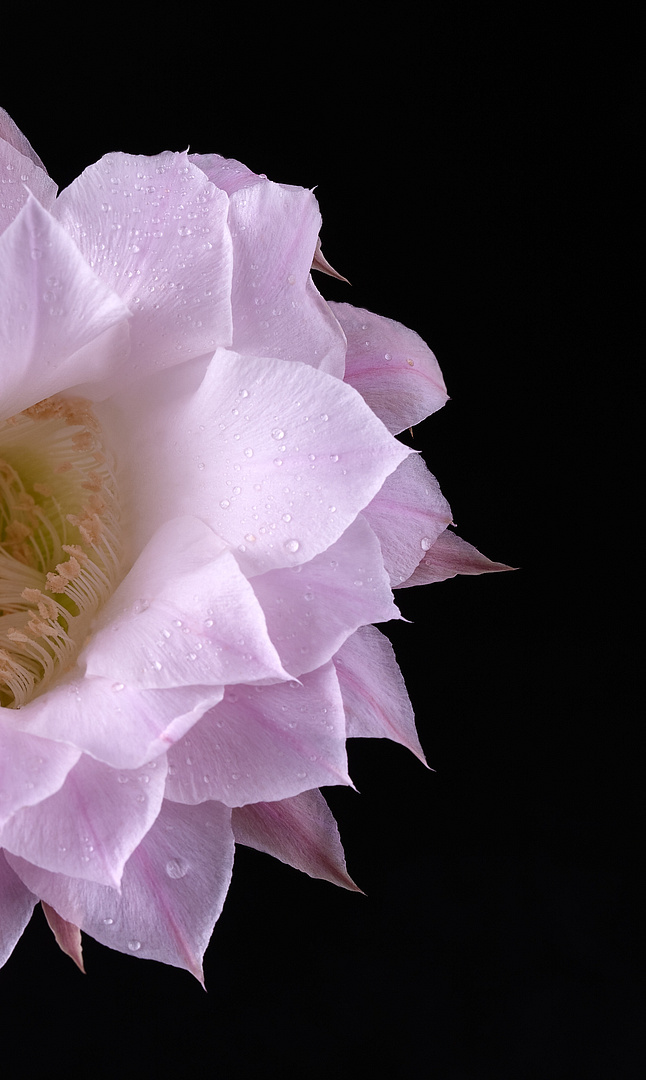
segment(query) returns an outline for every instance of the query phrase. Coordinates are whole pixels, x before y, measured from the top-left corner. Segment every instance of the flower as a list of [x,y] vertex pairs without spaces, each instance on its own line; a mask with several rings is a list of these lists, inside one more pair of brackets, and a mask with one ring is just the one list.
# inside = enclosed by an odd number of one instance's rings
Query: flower
[[214,154],[106,155],[60,194],[25,138],[4,112],[0,116],[3,197],[0,222],[0,962],[9,956],[39,899],[60,946],[81,965],[80,930],[112,948],[186,968],[201,979],[202,957],[229,886],[235,842],[257,847],[310,874],[352,889],[333,817],[318,787],[349,783],[345,745],[348,736],[389,737],[422,756],[404,683],[387,640],[372,624],[399,617],[391,589],[499,568],[447,530],[451,511],[424,463],[394,436],[444,404],[447,395],[434,355],[412,331],[368,312],[324,301],[311,280],[311,268],[333,273],[320,252],[318,207],[311,191],[274,183]]

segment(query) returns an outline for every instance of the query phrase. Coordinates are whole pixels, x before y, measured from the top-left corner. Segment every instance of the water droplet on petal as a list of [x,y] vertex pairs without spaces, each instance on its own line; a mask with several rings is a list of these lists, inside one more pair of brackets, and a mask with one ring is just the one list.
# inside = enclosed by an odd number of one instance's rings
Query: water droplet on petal
[[134,952],[139,951],[141,947],[141,942],[137,940],[130,940],[127,944],[129,949]]
[[166,864],[166,872],[169,877],[173,879],[178,879],[184,877],[186,874],[188,869],[188,865],[184,859],[178,858],[170,858]]
[[293,553],[298,552],[300,545],[299,541],[295,539],[292,539],[287,541],[284,545],[285,548],[288,552]]
[[428,537],[423,537],[420,542],[421,548],[426,551],[430,549],[433,545],[433,541]]

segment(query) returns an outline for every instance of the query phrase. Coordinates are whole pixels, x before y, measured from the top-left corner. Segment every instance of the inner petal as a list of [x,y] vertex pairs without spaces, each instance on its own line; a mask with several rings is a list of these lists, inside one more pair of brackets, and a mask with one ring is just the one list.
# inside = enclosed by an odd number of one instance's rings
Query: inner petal
[[72,667],[89,631],[92,618],[113,591],[122,575],[122,550],[119,525],[119,502],[112,464],[105,450],[101,428],[87,400],[55,397],[44,400],[0,424],[0,706],[18,708],[43,692],[53,679]]

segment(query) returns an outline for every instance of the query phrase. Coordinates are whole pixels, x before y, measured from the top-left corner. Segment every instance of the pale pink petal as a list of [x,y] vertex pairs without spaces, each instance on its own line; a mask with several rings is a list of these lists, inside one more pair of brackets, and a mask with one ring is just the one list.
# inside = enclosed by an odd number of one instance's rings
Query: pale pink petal
[[30,920],[37,898],[24,884],[5,860],[4,853],[0,849],[0,968],[6,962]]
[[442,374],[433,353],[416,333],[397,322],[347,304],[334,302],[329,305],[346,335],[348,344],[346,358],[345,380],[356,388],[391,432],[398,433],[416,424],[443,406],[448,399]]
[[328,662],[345,640],[360,626],[373,622],[384,622],[399,618],[383,563],[379,541],[361,514],[335,544],[303,566],[270,571],[253,579],[254,590],[263,607],[270,636],[277,649],[284,667],[295,677],[313,670]]
[[360,891],[348,875],[342,846],[335,820],[321,792],[314,788],[292,798],[269,803],[263,802],[234,809],[232,813],[232,825],[236,842],[266,853],[314,878],[320,878],[354,891]]
[[33,164],[46,173],[45,167],[38,155],[34,151],[29,142],[6,111],[0,107],[0,139],[4,141],[14,148],[22,155],[29,159]]
[[202,958],[215,924],[221,912],[231,877],[234,847],[229,809],[213,801],[191,807],[165,802],[157,819],[125,866],[120,894],[110,887],[49,872],[11,855],[9,860],[24,882],[66,919],[103,944],[115,950],[187,969],[202,981]]
[[15,812],[26,806],[33,806],[58,790],[63,784],[68,773],[80,758],[80,751],[70,746],[59,745],[30,732],[15,730],[12,722],[14,716],[19,717],[21,710],[11,710],[3,708],[0,713],[0,824],[4,823]]
[[106,430],[112,430],[129,468],[120,487],[131,508],[133,543],[139,550],[163,521],[186,514],[201,518],[227,543],[247,576],[308,561],[335,542],[378,491],[386,478],[411,451],[392,437],[351,387],[306,365],[269,359],[243,357],[218,349],[197,389],[180,394],[164,393],[177,385],[172,372],[146,384],[154,404],[125,394],[100,414]]
[[166,797],[181,802],[196,803],[208,799],[216,799],[231,806],[288,798],[314,786],[349,784],[345,746],[345,724],[342,702],[333,665],[329,664],[316,671],[303,676],[300,682],[258,687],[238,686],[227,690],[222,702],[203,717],[183,740],[168,752],[169,769]]
[[204,172],[208,179],[220,189],[231,195],[238,190],[262,184],[267,180],[266,176],[262,176],[254,173],[246,166],[235,159],[229,159],[217,154],[189,154],[189,160]]
[[[411,453],[385,481],[381,489],[363,513],[379,539],[384,563],[393,588],[397,587],[411,575],[427,551],[452,520],[450,507],[440,490],[438,482],[428,470],[421,456]],[[365,622],[376,622],[384,620],[370,619]]]
[[231,553],[203,522],[195,518],[172,519],[162,525],[100,614],[100,622],[78,662],[86,665],[87,675],[97,675],[143,689],[157,689],[196,685],[219,685],[289,678],[268,635],[264,614],[252,588]]
[[[11,223],[28,198],[30,191],[44,208],[50,210],[55,200],[57,188],[42,167],[38,164],[17,145],[10,140],[4,141],[5,134],[3,120],[12,124],[4,110],[0,110],[0,234]],[[28,147],[25,139],[18,133],[22,142]]]
[[334,658],[346,715],[348,737],[388,738],[408,748],[426,765],[425,758],[416,733],[413,712],[402,675],[389,640],[373,626],[364,626],[347,641]]
[[234,327],[233,348],[242,354],[297,360],[343,378],[345,349],[345,338],[327,303],[322,300],[311,279],[310,272],[317,248],[321,219],[316,199],[308,189],[278,184],[250,173],[236,162],[225,162],[212,156],[192,158],[218,186],[223,183],[230,192],[229,222],[234,252],[232,298]]
[[10,416],[54,393],[93,381],[124,361],[128,344],[127,310],[118,297],[96,278],[64,231],[31,196],[16,218],[0,237],[0,355],[11,359],[0,368],[0,420]]
[[[194,686],[160,690],[142,690],[128,686],[114,678],[71,676],[15,712],[13,727],[20,730],[22,739],[38,735],[44,738],[34,740],[34,745],[44,743],[49,749],[48,766],[52,757],[71,755],[73,764],[81,751],[116,768],[135,769],[156,757],[184,735],[203,714],[222,699],[223,687]],[[17,767],[15,785],[19,794],[21,774]],[[25,805],[24,797],[18,805]],[[0,795],[0,812],[3,804]]]
[[43,901],[42,907],[47,921],[61,950],[73,960],[81,971],[85,973],[82,955],[81,933],[79,927],[65,920],[49,905]]
[[183,153],[166,152],[153,157],[111,153],[87,169],[58,197],[56,214],[97,276],[121,297],[133,314],[132,333],[133,357],[126,374],[129,378],[214,351],[217,346],[231,344],[231,242],[227,222],[228,196],[214,187]]
[[478,575],[484,573],[506,571],[514,568],[507,565],[491,561],[474,547],[454,533],[446,530],[437,539],[433,545],[425,554],[419,565],[412,575],[399,586],[403,588],[443,581],[459,574],[468,575]]
[[321,247],[320,238],[317,245],[312,264],[312,268],[343,282],[350,284],[347,278],[346,278],[333,268],[323,254]]
[[84,755],[69,773],[62,789],[39,804],[16,812],[0,831],[0,844],[5,850],[47,870],[118,888],[125,863],[156,819],[162,802],[167,764],[163,757],[136,771],[117,771]]

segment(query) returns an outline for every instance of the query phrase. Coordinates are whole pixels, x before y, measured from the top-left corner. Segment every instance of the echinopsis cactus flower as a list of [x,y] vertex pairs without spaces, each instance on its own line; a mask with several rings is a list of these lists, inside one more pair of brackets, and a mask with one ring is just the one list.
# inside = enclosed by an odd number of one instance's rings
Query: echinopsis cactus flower
[[372,624],[399,617],[392,589],[500,569],[449,530],[451,510],[422,459],[394,436],[441,407],[447,396],[435,357],[417,335],[389,319],[322,299],[311,279],[312,268],[331,273],[318,244],[320,217],[312,192],[270,181],[214,154],[106,155],[58,195],[40,160],[5,112],[0,114],[0,728],[0,963],[10,955],[39,899],[60,946],[81,965],[81,930],[114,949],[186,968],[201,978],[203,954],[227,893],[236,842],[258,848],[310,874],[352,889],[335,824],[319,787],[347,783],[346,738],[387,736],[422,756],[406,691],[389,642]]

